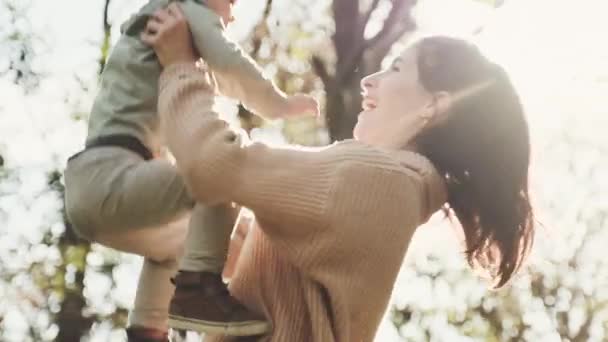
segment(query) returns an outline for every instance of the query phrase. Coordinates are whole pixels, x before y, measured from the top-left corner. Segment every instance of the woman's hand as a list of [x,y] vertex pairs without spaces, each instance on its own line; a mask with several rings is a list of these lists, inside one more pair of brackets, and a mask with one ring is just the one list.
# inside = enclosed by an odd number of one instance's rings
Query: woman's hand
[[192,38],[187,21],[180,7],[176,3],[172,3],[165,9],[157,10],[148,21],[145,29],[141,36],[142,41],[152,47],[155,51],[159,60],[163,67],[179,63],[194,63],[199,58],[193,46]]

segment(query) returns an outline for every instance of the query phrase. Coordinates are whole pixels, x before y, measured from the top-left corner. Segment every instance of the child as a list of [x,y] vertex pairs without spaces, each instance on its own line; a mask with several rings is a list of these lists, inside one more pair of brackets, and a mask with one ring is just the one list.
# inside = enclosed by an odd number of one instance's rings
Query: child
[[[161,69],[153,50],[141,41],[140,35],[156,10],[167,6],[172,0],[152,0],[121,27],[122,35],[112,51],[102,76],[100,89],[91,112],[85,150],[70,158],[65,174],[67,214],[75,229],[86,238],[124,251],[143,255],[145,259],[128,332],[131,339],[136,339],[137,335],[167,331],[166,315],[173,289],[167,280],[175,273],[175,260],[179,255],[186,231],[172,223],[190,213],[189,235],[179,267],[180,271],[175,280],[177,291],[171,305],[171,325],[201,331],[234,335],[256,335],[268,331],[268,323],[247,309],[230,296],[221,276],[234,219],[227,204],[211,208],[194,203],[175,167],[159,157],[163,143],[159,131],[159,117],[157,113],[158,80]],[[318,104],[311,97],[300,95],[287,97],[262,75],[255,63],[236,45],[225,38],[222,30],[232,19],[231,11],[234,0],[177,0],[188,20],[197,49],[213,74],[221,94],[240,100],[250,110],[269,119],[298,115],[307,111],[318,112]],[[189,303],[191,298],[197,298],[197,303]]]

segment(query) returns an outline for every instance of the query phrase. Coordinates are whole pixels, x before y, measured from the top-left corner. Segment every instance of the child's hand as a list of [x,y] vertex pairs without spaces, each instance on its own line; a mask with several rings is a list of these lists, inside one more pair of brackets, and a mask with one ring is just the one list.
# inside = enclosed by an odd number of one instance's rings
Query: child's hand
[[295,117],[304,115],[308,114],[318,116],[320,115],[320,111],[318,102],[312,97],[308,95],[299,94],[288,97],[287,102],[287,107],[284,114],[285,117]]

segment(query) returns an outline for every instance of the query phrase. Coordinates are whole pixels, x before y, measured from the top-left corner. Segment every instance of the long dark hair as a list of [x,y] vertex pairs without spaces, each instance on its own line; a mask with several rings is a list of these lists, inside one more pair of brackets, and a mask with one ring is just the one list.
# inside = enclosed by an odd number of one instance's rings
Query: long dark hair
[[484,268],[493,278],[495,288],[499,288],[509,281],[522,264],[533,243],[534,221],[528,193],[528,173],[530,154],[529,130],[519,98],[509,78],[503,68],[491,62],[481,54],[477,47],[463,40],[449,37],[436,36],[422,39],[416,43],[420,83],[431,93],[443,91],[454,93],[477,84],[490,81],[490,85],[472,95],[453,103],[446,120],[421,133],[414,142],[420,153],[428,157],[447,181],[449,212],[455,214],[465,233],[467,260],[471,266]]

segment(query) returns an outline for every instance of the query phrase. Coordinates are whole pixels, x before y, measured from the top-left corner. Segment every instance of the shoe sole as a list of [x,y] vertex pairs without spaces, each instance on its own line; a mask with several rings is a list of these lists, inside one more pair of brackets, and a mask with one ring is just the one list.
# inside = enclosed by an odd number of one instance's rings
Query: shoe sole
[[188,318],[174,315],[169,315],[169,326],[174,329],[182,330],[195,331],[200,333],[219,334],[230,336],[252,336],[264,334],[270,331],[270,326],[267,322],[257,321],[250,321],[235,323],[221,323],[209,321]]

